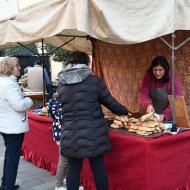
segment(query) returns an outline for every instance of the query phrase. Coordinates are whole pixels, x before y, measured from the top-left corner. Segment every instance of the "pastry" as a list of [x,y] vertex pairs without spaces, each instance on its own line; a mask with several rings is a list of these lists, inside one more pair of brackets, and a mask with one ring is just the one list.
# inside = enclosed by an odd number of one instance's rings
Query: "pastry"
[[138,130],[146,132],[152,132],[156,129],[155,128],[143,127],[139,127]]
[[130,122],[134,123],[140,121],[138,119],[134,118],[130,118],[129,117],[128,122]]
[[141,116],[140,121],[144,121],[150,118],[154,113],[155,112],[151,112],[145,115]]
[[151,127],[149,128],[153,127],[158,126],[159,123],[155,121],[146,121],[148,122],[143,122],[141,126],[144,127]]
[[121,128],[119,126],[115,124],[111,124],[110,127],[116,129]]
[[122,126],[122,122],[117,120],[114,120],[114,124],[121,126]]

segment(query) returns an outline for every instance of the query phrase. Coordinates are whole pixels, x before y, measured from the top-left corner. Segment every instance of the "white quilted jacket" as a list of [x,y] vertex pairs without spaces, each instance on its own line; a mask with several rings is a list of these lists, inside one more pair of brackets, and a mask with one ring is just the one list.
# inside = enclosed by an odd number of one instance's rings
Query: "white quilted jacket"
[[28,125],[28,120],[26,116],[26,111],[31,108],[33,104],[31,99],[27,97],[24,97],[22,93],[18,84],[15,76],[10,76],[8,77],[0,77],[0,133],[11,134],[16,134],[23,133],[29,130]]

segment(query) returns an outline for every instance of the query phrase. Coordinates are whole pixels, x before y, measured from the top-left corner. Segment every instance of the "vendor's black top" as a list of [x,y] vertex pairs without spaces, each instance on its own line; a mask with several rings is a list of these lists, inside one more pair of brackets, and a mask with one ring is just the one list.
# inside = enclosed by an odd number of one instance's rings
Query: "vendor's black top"
[[102,81],[97,77],[91,74],[89,67],[81,67],[83,68],[67,69],[61,72],[58,76],[59,81],[57,90],[60,103],[62,104],[64,111],[64,115],[63,128],[61,140],[61,153],[66,156],[77,158],[89,157],[93,157],[103,153],[111,149],[110,140],[108,134],[108,124],[107,124],[102,111],[101,104],[102,104],[112,111],[114,113],[120,115],[128,115],[128,110],[114,99]]

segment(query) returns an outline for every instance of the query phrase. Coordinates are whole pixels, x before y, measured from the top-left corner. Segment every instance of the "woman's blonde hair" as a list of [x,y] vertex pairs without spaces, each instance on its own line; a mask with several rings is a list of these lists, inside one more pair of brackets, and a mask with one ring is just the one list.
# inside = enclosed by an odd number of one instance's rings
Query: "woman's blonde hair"
[[12,73],[14,67],[19,64],[19,59],[16,57],[5,57],[1,59],[0,62],[0,76],[10,76]]

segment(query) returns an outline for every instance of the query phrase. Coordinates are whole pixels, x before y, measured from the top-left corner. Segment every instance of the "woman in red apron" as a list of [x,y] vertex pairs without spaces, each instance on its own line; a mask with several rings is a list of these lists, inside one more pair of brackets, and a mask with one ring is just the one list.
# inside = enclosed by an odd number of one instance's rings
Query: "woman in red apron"
[[[163,56],[159,56],[155,58],[154,59],[151,65],[145,75],[143,80],[142,85],[140,92],[140,102],[147,112],[148,113],[152,112],[153,111],[158,114],[159,114],[160,118],[160,121],[168,120],[167,121],[172,119],[172,112],[170,106],[169,107],[168,95],[171,95],[171,74],[169,66],[167,59]],[[183,94],[182,85],[181,81],[179,77],[175,75],[174,77],[175,87],[175,95],[179,95],[182,96]]]

